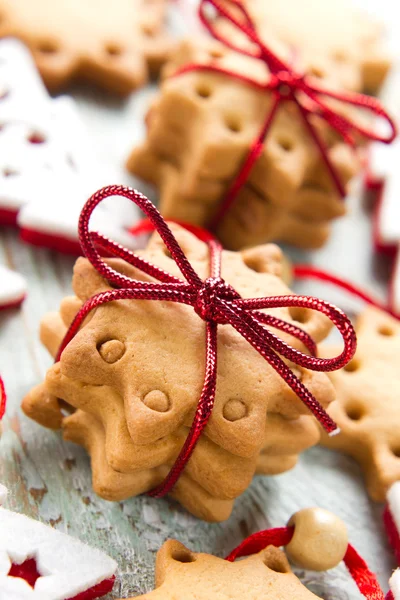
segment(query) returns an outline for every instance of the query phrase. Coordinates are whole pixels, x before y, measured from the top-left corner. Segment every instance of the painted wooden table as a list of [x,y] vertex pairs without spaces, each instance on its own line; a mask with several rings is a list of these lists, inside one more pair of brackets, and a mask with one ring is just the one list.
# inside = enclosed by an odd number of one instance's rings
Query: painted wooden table
[[[0,440],[0,481],[11,490],[7,506],[50,524],[108,552],[119,562],[118,580],[111,598],[135,596],[152,589],[155,552],[166,538],[175,537],[196,551],[204,551],[223,556],[250,533],[266,527],[284,524],[294,511],[302,507],[317,505],[333,510],[347,522],[351,540],[376,572],[385,590],[390,572],[395,565],[382,528],[382,507],[368,500],[358,466],[350,459],[321,448],[314,448],[303,455],[295,469],[281,476],[256,478],[248,490],[236,503],[233,514],[227,522],[212,525],[203,523],[188,514],[174,502],[140,497],[121,503],[110,503],[100,499],[92,492],[89,461],[83,449],[62,441],[59,434],[48,431],[26,418],[19,409],[21,400],[30,388],[41,381],[51,360],[38,340],[39,321],[46,312],[57,309],[60,301],[70,290],[73,259],[22,244],[14,231],[4,230],[0,232],[0,262],[17,270],[27,278],[29,294],[21,309],[0,313],[0,370],[4,377],[9,399],[3,434]],[[372,257],[369,213],[356,189],[350,200],[350,215],[336,224],[332,239],[326,248],[312,255],[295,253],[296,260],[308,260],[343,275],[379,294],[384,294],[388,268]],[[140,121],[134,119],[147,105],[149,90],[123,103],[87,92],[77,91],[80,108],[98,152],[119,169],[120,182],[130,183],[121,166],[131,144],[143,134]],[[333,572],[320,574],[298,572],[305,584],[325,600],[356,600],[360,596],[344,568],[340,567]],[[358,308],[336,291],[302,283],[298,290],[322,295],[346,308]]]

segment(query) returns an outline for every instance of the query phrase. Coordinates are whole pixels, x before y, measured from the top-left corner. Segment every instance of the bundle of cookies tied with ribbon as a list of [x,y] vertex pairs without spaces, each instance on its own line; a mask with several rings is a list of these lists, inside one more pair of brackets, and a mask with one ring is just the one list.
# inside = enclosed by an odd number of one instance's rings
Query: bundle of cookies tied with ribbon
[[[164,81],[147,115],[147,140],[138,148],[134,148],[128,160],[128,170],[159,188],[161,213],[167,218],[212,228],[226,248],[237,249],[270,241],[287,242],[303,248],[319,248],[328,238],[332,221],[346,212],[345,198],[353,176],[359,172],[363,163],[365,142],[375,139],[389,144],[395,136],[394,125],[377,100],[360,92],[378,90],[390,65],[383,49],[379,26],[344,0],[328,3],[314,0],[303,3],[287,0],[276,3],[256,0],[201,0],[200,19],[211,35],[182,42],[164,68]],[[376,133],[377,118],[387,121]]]
[[[85,257],[76,262],[73,279],[74,296],[64,298],[59,312],[45,317],[41,328],[42,341],[55,359],[44,382],[30,392],[22,402],[25,413],[43,425],[55,429],[62,427],[64,438],[86,447],[91,457],[94,490],[108,500],[119,500],[147,492],[154,497],[171,495],[196,516],[218,522],[230,516],[234,499],[247,489],[256,471],[275,475],[293,467],[300,452],[319,441],[321,426],[329,433],[335,433],[336,425],[325,410],[334,398],[333,388],[324,372],[341,368],[353,357],[356,345],[354,329],[344,313],[323,300],[292,294],[282,279],[282,257],[279,248],[270,244],[239,252],[225,250],[212,238],[206,243],[176,224],[169,226],[148,198],[129,188],[111,185],[94,194],[85,205],[79,221],[79,237]],[[102,199],[122,194],[141,208],[156,230],[146,249],[133,253],[89,228],[90,215]],[[333,358],[318,358],[316,345],[328,334],[332,321],[344,339],[344,348]]]

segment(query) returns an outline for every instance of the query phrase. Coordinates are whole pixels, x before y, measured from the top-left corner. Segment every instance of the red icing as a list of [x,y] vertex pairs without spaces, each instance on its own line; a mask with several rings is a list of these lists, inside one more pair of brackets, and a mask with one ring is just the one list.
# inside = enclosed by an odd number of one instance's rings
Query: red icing
[[388,505],[386,505],[383,515],[383,520],[384,524],[387,534],[389,542],[393,549],[397,560],[398,565],[400,566],[400,534],[398,530]]
[[70,254],[76,256],[78,256],[82,254],[79,242],[76,240],[70,240],[61,236],[40,232],[33,229],[25,228],[21,228],[20,232],[20,236],[22,240],[32,245],[47,248],[61,252],[65,254]]
[[24,296],[22,296],[18,299],[14,301],[8,303],[2,304],[0,302],[0,311],[19,307],[25,298],[25,294]]
[[389,591],[385,599],[386,600],[395,600],[393,593],[390,591]]
[[17,564],[13,563],[8,574],[9,577],[13,577],[22,579],[26,581],[34,589],[37,580],[41,575],[38,570],[35,558],[25,560],[22,564]]
[[17,219],[18,211],[12,210],[10,209],[0,208],[0,224],[3,225],[7,225],[16,226],[17,224]]
[[[26,560],[22,563],[20,565],[13,563],[8,574],[9,577],[14,577],[23,579],[33,588],[35,588],[36,581],[42,576],[38,570],[35,558],[31,558]],[[94,600],[103,596],[111,592],[115,582],[115,576],[112,577],[103,581],[91,588],[67,600]]]
[[94,600],[103,596],[107,594],[112,591],[115,581],[115,576],[110,578],[83,592],[67,600]]

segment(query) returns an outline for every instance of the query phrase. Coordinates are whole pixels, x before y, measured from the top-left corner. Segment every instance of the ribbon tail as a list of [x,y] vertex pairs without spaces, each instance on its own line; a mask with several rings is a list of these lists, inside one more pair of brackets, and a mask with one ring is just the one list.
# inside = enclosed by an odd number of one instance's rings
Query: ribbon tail
[[275,96],[272,107],[264,124],[255,142],[252,146],[238,174],[228,189],[220,206],[216,214],[211,221],[209,226],[212,231],[216,229],[233,204],[242,188],[248,180],[251,171],[254,165],[261,155],[264,148],[265,139],[271,126],[277,110],[282,99],[277,95]]
[[300,102],[296,101],[298,107],[306,127],[317,146],[321,154],[322,158],[334,184],[341,198],[344,199],[346,195],[346,191],[335,170],[327,154],[328,150],[320,138],[315,129],[309,120],[308,113],[304,107],[302,106]]
[[377,579],[375,575],[368,567],[365,561],[357,552],[354,547],[349,544],[347,550],[344,560],[346,566],[361,593],[369,600],[384,600],[384,596]]
[[204,382],[202,391],[191,428],[184,444],[176,460],[169,473],[162,483],[148,493],[150,497],[160,498],[169,493],[176,483],[191,456],[202,433],[207,424],[212,412],[215,399],[217,375],[217,324],[211,322],[207,322],[206,331],[206,369]]
[[336,424],[323,407],[309,390],[304,385],[274,350],[268,345],[268,341],[265,339],[266,335],[276,337],[269,332],[252,317],[243,310],[237,308],[235,311],[224,302],[225,315],[229,320],[230,324],[247,340],[276,371],[316,418],[329,435],[333,435],[339,432]]

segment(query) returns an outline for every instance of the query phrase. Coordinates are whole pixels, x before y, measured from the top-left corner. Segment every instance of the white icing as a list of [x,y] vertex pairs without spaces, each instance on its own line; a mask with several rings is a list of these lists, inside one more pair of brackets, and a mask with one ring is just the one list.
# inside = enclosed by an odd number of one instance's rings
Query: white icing
[[[12,39],[0,40],[0,208],[18,212],[18,223],[21,227],[77,242],[77,223],[82,206],[92,193],[104,185],[114,182],[112,173],[94,160],[87,133],[80,120],[75,102],[71,97],[61,97],[55,100],[51,99],[44,87],[29,53],[21,43]],[[110,202],[106,202],[94,212],[93,225],[119,243],[133,247],[135,242],[124,227],[132,222],[121,221],[121,211],[110,210]],[[45,142],[36,144],[29,142],[29,136],[33,133],[39,134]]]
[[387,494],[387,500],[390,513],[395,523],[397,530],[400,536],[400,482],[395,482],[390,488]]
[[[0,508],[0,600],[65,600],[91,588],[114,575],[117,568],[116,562],[99,550],[91,548],[78,540],[22,515]],[[19,564],[30,558],[35,558],[38,570],[42,576],[37,580],[34,589],[18,578],[7,577],[12,562]]]
[[400,569],[397,569],[393,574],[390,579],[389,582],[390,588],[392,592],[395,599],[396,600],[400,600]]
[[4,266],[0,265],[0,307],[12,303],[17,302],[23,298],[26,292],[26,283],[24,278],[19,274],[11,270]]

